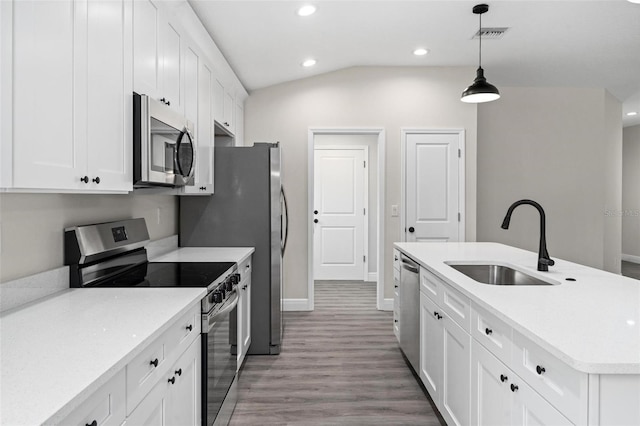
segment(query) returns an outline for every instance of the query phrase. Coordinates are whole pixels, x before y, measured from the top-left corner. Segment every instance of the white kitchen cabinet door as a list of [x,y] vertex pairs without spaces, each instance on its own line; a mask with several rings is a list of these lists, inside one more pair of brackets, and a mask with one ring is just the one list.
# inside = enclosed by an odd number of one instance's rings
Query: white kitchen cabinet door
[[160,22],[163,20],[157,1],[147,0],[137,0],[133,2],[133,29],[134,33],[133,42],[134,70],[134,90],[140,94],[144,94],[158,100],[161,98],[162,85],[161,50],[161,41],[159,35]]
[[161,48],[162,84],[162,96],[160,100],[179,113],[184,114],[183,73],[183,42],[181,33],[179,27],[174,23],[168,20],[162,20],[160,26]]
[[132,191],[132,114],[132,2],[128,0],[107,1],[101,0],[89,0],[87,4],[87,109],[87,132],[86,139],[88,154],[87,174],[90,180],[87,185],[92,189],[123,191]]
[[400,271],[394,268],[393,272],[394,280],[394,288],[393,321],[394,321],[393,326],[394,333],[399,344],[400,340],[400,310],[399,310],[401,294],[400,277]]
[[195,426],[200,424],[201,416],[201,391],[200,387],[201,379],[200,373],[201,357],[201,341],[198,337],[190,347],[179,359],[169,373],[173,373],[173,377],[176,381],[170,385],[170,393],[167,399],[166,422],[167,426]]
[[244,115],[243,106],[242,102],[237,101],[235,105],[235,115],[234,119],[235,125],[235,146],[244,146]]
[[233,134],[235,134],[235,124],[234,120],[235,110],[235,102],[234,95],[225,89],[223,123],[227,129]]
[[439,308],[435,303],[422,293],[420,293],[420,376],[422,381],[434,402],[439,406],[441,395],[440,387],[442,382],[443,330],[441,319],[437,319],[441,313]]
[[213,148],[214,140],[212,103],[213,79],[212,67],[200,57],[197,76],[195,76],[189,64],[189,54],[185,62],[185,84],[187,88],[185,91],[186,100],[185,105],[186,110],[192,109],[189,105],[189,99],[194,97],[189,92],[190,80],[197,77],[197,131],[195,136],[196,142],[196,164],[194,185],[182,187],[181,195],[208,195],[212,194],[214,190],[213,179]]
[[515,374],[474,339],[472,343],[471,366],[471,425],[504,426],[511,426],[512,398],[508,380],[515,380]]
[[233,125],[233,118],[235,106],[234,98],[233,94],[229,90],[229,89],[221,79],[216,78],[214,85],[214,118],[217,123],[230,134],[233,135],[235,129]]
[[513,426],[528,426],[537,425],[544,426],[548,425],[561,426],[568,426],[573,424],[547,401],[521,379],[514,374],[515,378],[510,386],[514,386],[513,390],[512,423]]
[[441,400],[442,407],[440,411],[448,425],[469,425],[470,381],[470,355],[471,337],[457,324],[446,314],[439,313],[444,316],[441,321],[443,328],[443,335]]
[[75,16],[82,13],[83,6],[78,2],[64,0],[47,2],[26,0],[13,2],[13,19],[3,19],[3,25],[9,22],[13,24],[13,51],[3,53],[2,61],[13,61],[13,103],[12,107],[13,119],[13,177],[12,187],[22,188],[67,189],[81,188],[80,179],[86,170],[86,146],[83,142],[83,134],[86,124],[74,114],[74,105],[83,102],[84,84],[82,75],[86,75],[75,55],[76,45],[82,47],[82,24]]

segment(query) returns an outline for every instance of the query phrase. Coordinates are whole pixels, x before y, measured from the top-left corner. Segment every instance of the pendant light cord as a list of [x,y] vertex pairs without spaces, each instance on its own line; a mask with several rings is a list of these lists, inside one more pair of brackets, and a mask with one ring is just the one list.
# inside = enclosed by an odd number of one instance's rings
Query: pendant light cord
[[480,23],[479,32],[479,66],[481,69],[481,59],[482,39],[482,14],[483,13],[479,14],[479,25]]

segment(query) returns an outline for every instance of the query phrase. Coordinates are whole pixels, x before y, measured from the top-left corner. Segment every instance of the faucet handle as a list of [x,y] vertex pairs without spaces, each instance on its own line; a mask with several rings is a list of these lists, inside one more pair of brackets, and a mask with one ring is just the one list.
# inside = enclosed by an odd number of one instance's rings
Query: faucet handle
[[544,264],[542,265],[552,266],[556,263],[555,262],[553,259],[547,258],[540,258],[539,261],[539,263]]

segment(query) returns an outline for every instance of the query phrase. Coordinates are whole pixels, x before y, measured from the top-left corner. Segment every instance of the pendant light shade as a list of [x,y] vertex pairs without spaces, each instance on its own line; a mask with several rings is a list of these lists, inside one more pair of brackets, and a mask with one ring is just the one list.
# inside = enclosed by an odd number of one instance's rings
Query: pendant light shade
[[473,83],[463,91],[461,98],[461,102],[472,103],[481,103],[496,100],[500,98],[499,90],[493,85],[487,82],[486,78],[484,76],[484,71],[481,65],[481,45],[482,33],[481,16],[488,11],[489,6],[485,4],[480,4],[473,7],[473,13],[479,15],[479,20],[480,24],[479,29],[479,66]]

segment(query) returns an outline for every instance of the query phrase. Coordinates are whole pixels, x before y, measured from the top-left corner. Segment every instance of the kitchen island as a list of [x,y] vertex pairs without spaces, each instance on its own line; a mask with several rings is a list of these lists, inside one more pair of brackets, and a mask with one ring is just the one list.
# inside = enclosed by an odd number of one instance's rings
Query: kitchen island
[[[568,424],[640,424],[640,281],[558,259],[548,272],[537,272],[537,253],[494,243],[395,243],[396,249],[420,264],[420,377],[448,423],[486,424],[503,421],[516,425],[535,417],[550,422]],[[491,285],[478,282],[451,266],[462,264],[497,264],[513,268],[553,285]]]

